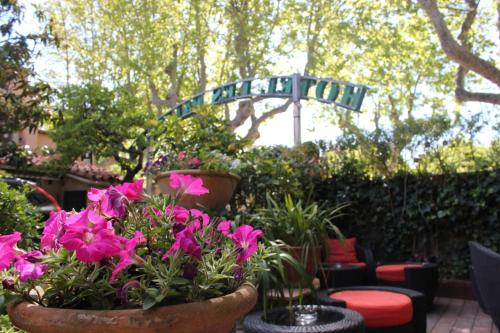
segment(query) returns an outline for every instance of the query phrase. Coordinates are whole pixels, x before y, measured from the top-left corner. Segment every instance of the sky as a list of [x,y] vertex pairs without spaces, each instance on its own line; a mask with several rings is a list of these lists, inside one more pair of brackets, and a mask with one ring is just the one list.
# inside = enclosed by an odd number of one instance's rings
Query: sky
[[[328,117],[320,116],[335,112],[333,105],[324,105],[318,102],[310,101],[302,101],[301,123],[302,131],[302,142],[319,140],[334,141],[337,136],[341,134],[340,129],[329,121]],[[278,144],[292,146],[294,141],[293,134],[293,109],[291,105],[286,112],[276,116],[262,125],[259,129],[261,136],[256,142],[257,145],[273,145]],[[50,83],[55,86],[62,86],[65,82],[65,68],[62,62],[56,57],[54,48],[45,48],[40,50],[41,55],[35,59],[35,70],[39,75],[41,79]],[[41,4],[44,0],[20,0],[26,9],[22,23],[18,28],[19,33],[24,34],[40,30],[40,25],[34,15],[33,4]],[[360,112],[355,118],[357,125],[368,130],[374,127],[372,119],[373,115],[369,111],[373,102],[369,92]],[[283,61],[275,70],[275,75],[287,75],[299,72],[304,68],[305,58],[299,54],[294,59],[293,63]],[[462,112],[465,116],[480,112],[494,116],[500,114],[500,109],[486,104],[476,103],[468,103],[462,107]],[[488,145],[496,133],[490,128],[485,128],[479,135],[477,139],[479,144]],[[248,121],[246,126],[242,126],[237,132],[243,136],[250,125]],[[264,102],[270,106],[280,104],[283,100]],[[450,106],[455,107],[452,95],[450,91]],[[262,105],[256,109],[262,113]],[[358,84],[363,84],[363,82],[354,82]]]

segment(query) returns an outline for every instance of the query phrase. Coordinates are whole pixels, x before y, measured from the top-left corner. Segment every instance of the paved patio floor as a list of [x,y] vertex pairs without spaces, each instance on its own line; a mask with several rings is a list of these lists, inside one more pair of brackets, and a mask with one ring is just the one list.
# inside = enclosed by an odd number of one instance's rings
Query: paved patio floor
[[[427,315],[427,333],[499,333],[489,316],[483,313],[476,301],[446,298],[436,298],[434,310]],[[245,333],[240,328],[235,333]]]
[[477,302],[468,300],[444,298],[437,298],[435,301],[435,309],[427,315],[427,332],[432,333],[488,333],[498,333],[498,331],[492,322],[491,318],[481,310]]

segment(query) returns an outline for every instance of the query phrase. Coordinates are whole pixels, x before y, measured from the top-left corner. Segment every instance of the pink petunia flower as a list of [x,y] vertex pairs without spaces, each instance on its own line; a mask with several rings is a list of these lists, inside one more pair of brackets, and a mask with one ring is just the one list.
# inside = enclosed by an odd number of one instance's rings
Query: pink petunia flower
[[7,235],[0,235],[0,271],[10,267],[10,264],[17,254],[17,252],[15,249],[16,244],[21,238],[21,232],[15,232]]
[[175,173],[171,173],[169,180],[170,182],[170,187],[178,192],[179,197],[184,194],[189,195],[200,196],[209,193],[209,190],[203,186],[203,182],[201,178],[192,177],[191,175],[183,175],[179,174]]
[[202,161],[196,157],[194,157],[192,158],[187,161],[187,165],[194,167],[198,167],[199,166],[202,164]]
[[59,211],[57,212],[51,212],[49,219],[45,222],[45,226],[42,234],[41,241],[41,250],[51,249],[56,249],[60,248],[59,239],[64,232],[64,225],[66,221],[67,213],[64,211]]
[[171,254],[180,250],[181,250],[185,253],[190,255],[195,258],[199,260],[201,259],[201,248],[194,236],[193,232],[190,228],[186,228],[176,234],[175,237],[176,237],[174,242],[168,251],[163,255],[162,260],[166,260]]
[[254,228],[249,225],[242,225],[235,229],[234,233],[229,236],[233,241],[239,250],[239,254],[237,259],[237,263],[239,264],[246,261],[256,252],[258,248],[257,243],[257,238],[262,235],[262,231]]
[[76,252],[77,259],[87,263],[98,262],[105,257],[118,255],[121,249],[121,244],[119,238],[114,234],[114,230],[108,221],[90,209],[87,209],[71,217],[68,221],[74,218],[74,222],[65,224],[66,232],[59,241],[62,246],[68,250]]
[[44,274],[47,268],[47,266],[39,262],[39,261],[43,255],[40,251],[32,251],[27,253],[20,256],[16,257],[15,268],[20,274],[18,279],[22,282],[25,282],[29,280],[35,281]]
[[177,206],[169,205],[165,208],[165,216],[170,216],[174,222],[182,223],[182,224],[186,223],[190,216],[189,210],[181,206]]
[[157,226],[156,222],[157,220],[155,219],[163,216],[163,215],[162,211],[159,209],[155,207],[150,208],[146,207],[143,210],[143,217],[147,219],[152,227],[156,227]]
[[197,209],[191,209],[189,212],[194,219],[193,224],[195,229],[197,230],[206,227],[209,223],[210,219],[209,215]]
[[116,186],[111,186],[105,190],[100,190],[93,188],[87,193],[88,199],[93,202],[93,207],[99,207],[102,213],[108,216],[118,218],[123,217],[126,213],[126,203],[136,201],[141,198],[143,189],[143,180],[140,179],[132,183],[127,182]]
[[131,239],[122,239],[122,249],[119,254],[120,258],[119,262],[115,267],[112,273],[110,280],[112,283],[116,278],[117,274],[124,269],[133,264],[138,264],[142,261],[135,253],[135,249],[137,245],[146,241],[141,232],[136,230],[134,237]]
[[218,225],[217,230],[221,232],[223,235],[228,236],[230,237],[231,233],[231,229],[232,221],[228,220],[222,220]]

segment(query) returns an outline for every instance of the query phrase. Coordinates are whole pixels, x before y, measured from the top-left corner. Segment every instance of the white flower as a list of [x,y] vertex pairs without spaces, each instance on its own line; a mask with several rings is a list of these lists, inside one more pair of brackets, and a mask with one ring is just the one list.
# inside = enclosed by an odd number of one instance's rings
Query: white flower
[[238,169],[241,165],[241,160],[239,159],[234,159],[231,164],[231,169]]

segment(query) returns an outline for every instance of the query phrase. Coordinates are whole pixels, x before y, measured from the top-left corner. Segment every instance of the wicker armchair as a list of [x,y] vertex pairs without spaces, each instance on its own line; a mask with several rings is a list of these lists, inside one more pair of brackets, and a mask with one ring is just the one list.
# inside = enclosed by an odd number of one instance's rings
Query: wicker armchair
[[486,311],[492,318],[497,328],[500,328],[500,254],[497,253],[475,242],[469,242],[473,270],[473,274],[475,286],[477,289],[480,303],[484,306]]
[[[408,267],[404,267],[404,279],[400,281],[390,281],[379,278],[377,278],[379,285],[404,288],[414,290],[423,293],[426,298],[427,311],[431,311],[438,286],[438,266],[434,263],[406,263],[401,265],[402,266],[408,265]],[[382,265],[378,267],[387,266],[388,265]]]
[[[356,256],[359,262],[364,263],[364,284],[372,284],[376,283],[376,272],[375,274],[376,266],[376,262],[372,250],[368,248],[358,244],[357,243],[355,248],[356,252]],[[329,265],[334,265],[334,263],[326,263],[323,257],[322,267],[326,267]],[[350,262],[345,264],[351,264]],[[355,262],[354,265],[358,265]]]

